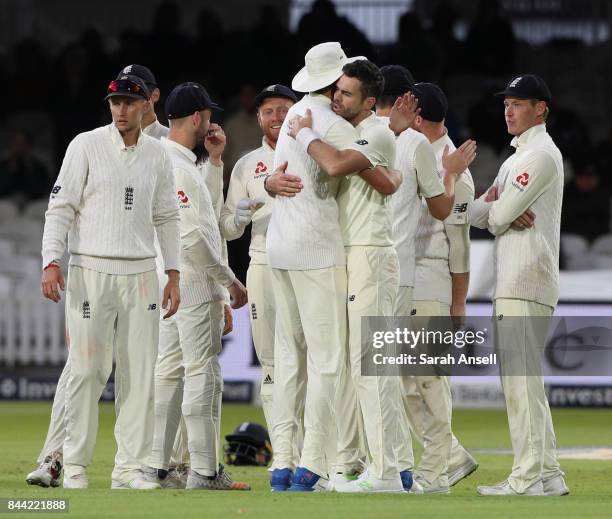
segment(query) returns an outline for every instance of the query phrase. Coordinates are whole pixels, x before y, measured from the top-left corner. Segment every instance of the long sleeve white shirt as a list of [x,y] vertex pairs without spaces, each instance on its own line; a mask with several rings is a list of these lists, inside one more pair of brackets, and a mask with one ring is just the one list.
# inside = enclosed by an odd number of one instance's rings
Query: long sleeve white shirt
[[[517,149],[502,165],[494,183],[498,191],[498,200],[489,203],[485,202],[486,193],[475,202],[470,213],[471,224],[481,228],[488,228],[495,237],[495,265],[496,281],[494,298],[509,298],[527,300],[554,307],[558,301],[559,285],[559,271],[558,266],[563,183],[563,163],[561,154],[548,133],[544,123],[533,127],[513,139],[511,144]],[[512,229],[511,223],[529,208],[537,215],[534,225],[531,229]]]
[[396,156],[395,169],[399,170],[402,176],[402,183],[397,191],[391,196],[391,203],[393,223],[393,238],[400,265],[400,287],[414,287],[415,279],[415,236],[419,217],[420,205],[420,197],[430,198],[444,194],[444,187],[438,175],[435,154],[431,145],[425,136],[418,132],[409,128],[399,135],[396,142]]
[[251,239],[249,253],[251,259],[250,263],[263,265],[267,264],[266,246],[266,234],[272,212],[273,198],[268,195],[264,188],[264,179],[273,172],[274,156],[274,150],[263,138],[261,147],[249,153],[238,160],[233,169],[230,179],[226,201],[221,211],[220,222],[220,228],[222,236],[229,241],[237,239],[243,235],[246,225],[237,225],[234,220],[235,212],[239,201],[245,198],[265,200],[265,205],[256,211],[252,216]]
[[196,157],[191,150],[172,140],[162,139],[171,157],[179,205],[181,246],[181,298],[183,306],[191,306],[211,301],[224,300],[226,296],[226,288],[234,282],[235,276],[222,257],[222,242],[212,201],[200,169],[196,165]]
[[266,247],[269,264],[272,268],[291,270],[311,270],[346,265],[346,260],[340,227],[338,206],[336,200],[340,180],[328,175],[306,152],[299,143],[287,135],[287,124],[294,115],[305,115],[306,109],[311,109],[313,116],[313,129],[323,141],[338,149],[349,148],[358,138],[358,133],[352,125],[331,110],[331,99],[311,92],[290,108],[281,129],[275,152],[274,169],[287,160],[287,173],[300,177],[304,188],[295,198],[277,197],[274,203],[266,240]]
[[170,160],[163,146],[154,139],[141,132],[135,146],[126,147],[116,125],[112,124],[76,136],[67,149],[58,178],[52,190],[46,217],[42,246],[43,268],[51,262],[60,259],[66,247],[66,237],[71,258],[70,264],[100,272],[120,275],[140,273],[155,269],[154,232],[160,244],[165,270],[179,269],[179,219]]
[[[455,186],[455,196],[453,208],[449,216],[443,221],[436,219],[432,216],[424,198],[420,202],[420,211],[415,240],[415,281],[413,299],[418,300],[437,301],[450,305],[452,304],[452,285],[451,272],[458,272],[450,266],[450,259],[451,237],[447,232],[448,226],[455,225],[469,226],[469,208],[474,199],[474,185],[469,168],[460,175]],[[451,139],[446,134],[431,144],[435,154],[438,173],[440,176],[443,169],[442,159],[445,146],[449,145],[449,154],[456,149]],[[460,246],[469,251],[469,233],[457,233],[457,239],[462,240]]]

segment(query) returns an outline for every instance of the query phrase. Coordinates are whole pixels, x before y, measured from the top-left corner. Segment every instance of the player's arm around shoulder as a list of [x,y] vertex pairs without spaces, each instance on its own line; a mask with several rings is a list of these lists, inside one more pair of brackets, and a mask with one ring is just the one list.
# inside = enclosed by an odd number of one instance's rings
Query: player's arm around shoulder
[[288,123],[289,135],[297,140],[302,147],[319,165],[329,175],[334,177],[347,175],[371,167],[367,157],[352,148],[353,143],[359,140],[357,132],[348,122],[340,117],[331,125],[325,135],[320,135],[313,131],[313,117],[311,111],[307,109],[305,115],[292,118]]
[[488,215],[488,227],[491,233],[497,236],[506,232],[515,220],[528,211],[534,202],[559,179],[555,161],[546,151],[534,150],[526,154],[525,158],[517,161],[508,175],[503,191],[497,200],[492,203]]

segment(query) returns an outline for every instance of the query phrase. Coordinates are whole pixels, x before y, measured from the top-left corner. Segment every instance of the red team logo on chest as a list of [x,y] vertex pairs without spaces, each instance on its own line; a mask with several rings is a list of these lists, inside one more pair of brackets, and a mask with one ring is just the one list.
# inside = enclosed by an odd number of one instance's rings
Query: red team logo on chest
[[177,192],[177,193],[179,201],[184,204],[188,202],[189,200],[189,199],[185,193],[185,192],[181,190]]
[[516,177],[516,181],[522,186],[525,187],[528,185],[529,179],[529,173],[525,172]]
[[265,175],[268,169],[266,165],[262,162],[261,161],[257,163],[255,170],[255,179],[259,176]]

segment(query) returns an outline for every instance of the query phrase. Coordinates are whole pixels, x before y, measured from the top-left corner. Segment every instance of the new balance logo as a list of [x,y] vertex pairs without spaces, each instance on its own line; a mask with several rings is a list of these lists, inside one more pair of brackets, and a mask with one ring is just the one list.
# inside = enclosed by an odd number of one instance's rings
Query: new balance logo
[[416,309],[412,309],[410,315],[415,316],[413,315],[417,315],[417,311]]
[[157,306],[156,304],[149,304],[148,306],[148,310],[156,310]]
[[134,188],[132,187],[126,187],[125,190],[124,205],[126,210],[132,210],[133,206],[134,196]]
[[255,320],[257,319],[257,312],[255,303],[252,303],[251,305],[251,309],[252,319]]
[[349,297],[349,301],[355,301],[356,296],[354,295],[352,295]]
[[462,213],[466,212],[468,207],[468,203],[464,203],[462,204],[456,204],[454,208],[454,212],[457,213]]
[[368,141],[364,139],[363,139],[356,141],[356,144],[363,145],[367,145],[368,143]]
[[504,320],[502,319],[504,318],[503,314],[499,314],[497,317],[498,321]]
[[56,185],[52,188],[51,193],[55,195],[56,194],[61,190],[61,186],[57,185]]
[[82,313],[83,319],[90,319],[90,304],[88,301],[84,301],[82,305]]
[[263,382],[263,384],[272,384],[274,383],[272,377],[271,378],[270,374],[267,374]]

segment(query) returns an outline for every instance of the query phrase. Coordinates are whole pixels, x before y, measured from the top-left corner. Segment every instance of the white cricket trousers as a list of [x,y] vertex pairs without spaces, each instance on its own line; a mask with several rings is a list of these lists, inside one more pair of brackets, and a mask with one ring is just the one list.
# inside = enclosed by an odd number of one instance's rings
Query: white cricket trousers
[[158,337],[158,279],[155,271],[131,275],[110,275],[72,265],[69,270],[66,299],[66,312],[70,349],[69,353],[70,373],[66,387],[66,435],[63,451],[66,476],[70,476],[81,471],[91,463],[98,426],[98,402],[112,369],[113,347],[115,343],[115,394],[116,414],[115,435],[117,450],[112,478],[118,480],[134,477],[130,473],[147,466],[153,433],[154,371]]
[[[398,399],[398,436],[396,446],[396,450],[398,462],[398,467],[401,472],[407,470],[413,471],[415,462],[412,441],[411,429],[406,409],[406,402],[404,397],[403,399],[405,377],[401,377],[400,386],[400,395]],[[413,287],[409,286],[399,286],[395,306],[395,317],[410,317],[413,307]]]
[[66,434],[65,407],[66,386],[69,378],[70,370],[70,360],[68,359],[58,380],[54,397],[47,435],[42,449],[36,463],[42,463],[47,456],[54,452],[63,453],[63,446]]
[[301,380],[308,380],[304,410],[304,442],[299,465],[321,476],[328,475],[326,452],[334,425],[332,405],[346,349],[346,268],[342,266],[314,270],[296,271],[272,269],[273,286],[276,305],[276,320],[274,358],[275,379],[273,400],[276,409],[272,436],[275,442],[273,468],[295,468],[294,454],[299,418]]
[[223,382],[218,356],[221,351],[224,322],[223,301],[216,301],[180,308],[176,314],[160,323],[159,352],[155,369],[155,430],[150,461],[151,467],[168,470],[182,411],[186,427],[191,469],[202,475],[214,476],[218,470],[220,446],[220,425]]
[[[346,452],[353,452],[353,458],[360,445],[358,437],[360,417],[359,408],[362,413],[366,447],[370,460],[369,471],[379,479],[392,479],[399,475],[397,459],[398,417],[400,394],[399,377],[394,375],[363,376],[361,372],[361,358],[373,358],[373,352],[366,349],[371,343],[362,344],[361,331],[363,317],[393,316],[399,281],[399,264],[394,247],[346,246],[348,293],[349,357],[352,388],[340,387],[338,391],[345,400],[342,404],[336,400],[336,407],[342,405],[341,412],[336,412],[338,432],[338,454],[335,466],[348,465],[348,460],[343,460]],[[350,384],[350,377],[341,377],[341,383]]]
[[[260,391],[262,406],[272,444],[274,447],[274,410],[273,397],[275,376],[274,371],[274,351],[276,308],[272,283],[272,272],[267,264],[250,264],[247,271],[246,285],[249,296],[250,319],[253,342],[257,356],[262,368]],[[295,463],[298,463],[303,441],[303,429],[302,420],[299,420],[297,438],[295,446]],[[299,383],[298,400],[299,416],[303,415],[303,403],[305,396],[306,383],[305,375]]]
[[[36,463],[42,463],[47,456],[54,452],[63,455],[63,445],[66,434],[65,409],[65,403],[66,387],[70,372],[70,362],[68,358],[57,384],[53,402],[51,415],[46,438],[42,449]],[[181,421],[176,438],[170,465],[175,466],[182,464],[189,464],[189,454],[187,450],[187,437],[183,418]]]
[[541,357],[550,319],[555,309],[551,307],[526,300],[497,298],[494,304],[496,349],[501,370],[501,381],[506,403],[510,434],[514,453],[512,472],[508,479],[511,486],[517,493],[522,493],[533,484],[543,478],[547,479],[562,473],[556,455],[556,442],[550,410],[545,392],[541,363]]

